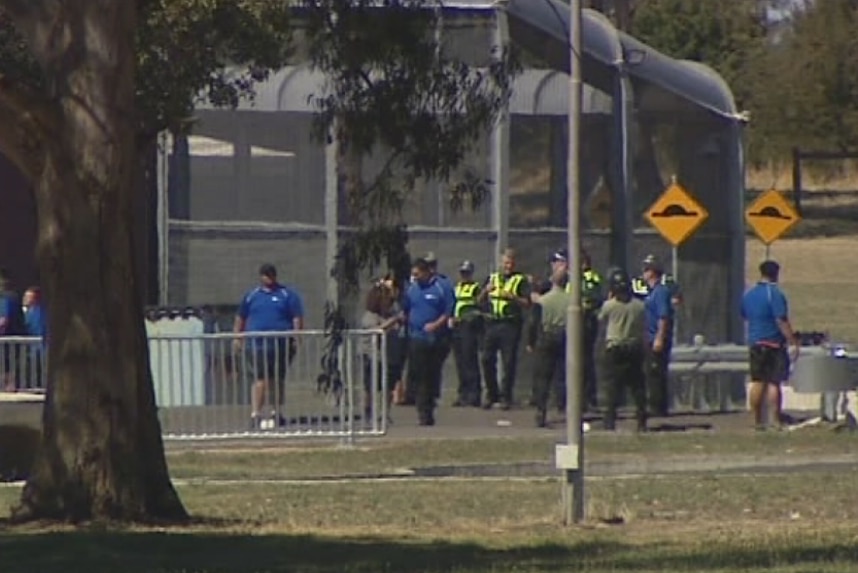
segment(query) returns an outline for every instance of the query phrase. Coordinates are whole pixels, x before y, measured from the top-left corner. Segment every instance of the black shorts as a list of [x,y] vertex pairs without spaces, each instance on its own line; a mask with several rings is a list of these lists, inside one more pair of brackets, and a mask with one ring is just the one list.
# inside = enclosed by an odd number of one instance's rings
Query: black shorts
[[761,345],[755,345],[750,348],[749,353],[749,368],[751,381],[774,384],[779,384],[785,381],[788,377],[789,359],[786,348],[782,347],[773,347]]
[[273,339],[269,338],[255,341],[256,344],[249,358],[251,362],[250,366],[256,381],[262,380],[273,381],[283,381],[297,351],[296,342],[293,338],[285,339]]

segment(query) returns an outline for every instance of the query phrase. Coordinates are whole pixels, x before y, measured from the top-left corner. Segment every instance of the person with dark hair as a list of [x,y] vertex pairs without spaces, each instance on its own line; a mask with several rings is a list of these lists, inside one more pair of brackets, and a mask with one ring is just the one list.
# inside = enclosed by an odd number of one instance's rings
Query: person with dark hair
[[646,321],[646,311],[643,303],[633,296],[631,282],[626,272],[620,269],[614,269],[609,276],[609,293],[608,298],[599,311],[598,320],[605,324],[605,350],[604,361],[606,378],[605,391],[606,412],[603,421],[605,430],[615,431],[620,396],[623,386],[629,388],[635,402],[638,431],[645,431],[647,415],[644,368]]
[[[365,308],[360,321],[360,328],[370,330],[379,329],[385,331],[387,356],[382,355],[382,345],[375,346],[375,338],[361,337],[362,348],[365,398],[364,405],[364,421],[371,421],[373,417],[373,380],[378,392],[385,392],[384,397],[389,410],[392,400],[392,393],[400,373],[394,366],[396,361],[391,359],[396,351],[394,339],[398,337],[398,328],[401,318],[394,304],[394,292],[392,286],[387,284],[382,278],[374,282],[367,294]],[[384,362],[387,363],[386,386],[382,375]]]
[[[650,287],[644,275],[648,266],[660,266],[660,262],[653,254],[649,254],[644,259],[642,263],[643,267],[643,272],[641,276],[637,277],[632,280],[632,287],[633,295],[641,300],[645,300],[650,291]],[[682,292],[680,286],[673,275],[663,272],[661,276],[661,284],[669,288],[671,292],[671,302],[675,308],[682,303]]]
[[27,375],[29,386],[41,388],[45,386],[42,381],[44,351],[46,344],[46,319],[41,299],[41,289],[37,286],[31,286],[24,293],[22,304],[27,336],[38,337],[42,339],[40,343],[30,346],[27,353]]
[[[253,429],[273,429],[277,424],[282,425],[286,423],[280,411],[284,404],[286,372],[297,351],[295,338],[286,336],[286,333],[303,329],[304,310],[302,298],[297,291],[278,282],[276,268],[271,264],[264,264],[259,269],[260,285],[248,292],[241,301],[234,325],[234,333],[259,332],[281,333],[283,336],[263,337],[251,337],[247,349],[255,380],[252,389],[251,425]],[[262,412],[268,392],[274,389],[274,408],[269,416]],[[236,350],[244,348],[244,338],[235,338]]]
[[4,269],[0,269],[0,376],[2,376],[3,388],[9,392],[17,391],[21,355],[17,343],[10,343],[2,341],[2,337],[13,337],[26,335],[26,326],[20,297],[12,288],[10,274]]
[[403,300],[403,311],[409,334],[408,369],[408,385],[414,389],[420,426],[431,426],[435,424],[434,412],[436,405],[436,383],[441,365],[439,359],[440,334],[454,311],[455,299],[449,296],[448,292],[437,280],[433,280],[431,266],[423,259],[419,259],[413,263],[412,273],[413,279]]
[[[440,400],[443,383],[442,377],[444,365],[452,349],[453,339],[453,331],[446,323],[438,333],[438,342],[437,346],[439,366],[437,370],[437,378],[435,382],[435,398]],[[434,252],[430,251],[423,258],[428,265],[433,278],[445,291],[447,297],[455,299],[455,286],[450,278],[444,274],[438,272],[438,259]]]
[[650,415],[663,417],[669,415],[669,375],[668,371],[673,338],[674,316],[674,307],[671,300],[672,291],[663,281],[663,270],[660,264],[655,262],[644,265],[644,277],[649,287],[649,291],[644,301],[645,306],[648,338],[645,368],[647,383],[647,395]]
[[[749,397],[755,428],[763,431],[767,426],[764,420],[764,405],[767,410],[772,427],[781,427],[781,384],[788,379],[790,361],[796,360],[799,352],[799,340],[792,328],[789,318],[787,298],[778,286],[780,267],[776,261],[768,260],[759,265],[760,279],[757,284],[746,292],[742,301],[741,314],[747,325],[747,341],[749,348],[750,386]],[[787,346],[792,348],[792,357],[787,350]]]
[[479,349],[482,330],[483,316],[479,302],[480,284],[474,279],[475,265],[467,259],[460,264],[460,279],[455,288],[455,308],[451,324],[453,328],[453,347],[457,373],[459,381],[457,399],[454,403],[453,407],[481,407],[481,376],[479,360]]

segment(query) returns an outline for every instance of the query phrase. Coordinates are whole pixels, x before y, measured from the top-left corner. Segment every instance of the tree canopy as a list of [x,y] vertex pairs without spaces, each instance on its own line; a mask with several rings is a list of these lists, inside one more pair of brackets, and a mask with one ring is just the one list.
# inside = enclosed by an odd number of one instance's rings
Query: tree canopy
[[748,127],[750,159],[757,164],[787,161],[792,147],[797,146],[836,151],[855,150],[858,140],[855,115],[858,80],[857,58],[858,4],[853,0],[800,1],[790,0],[732,0],[728,2],[714,2],[707,0],[618,0],[596,3],[598,7],[619,4],[627,4],[631,14],[630,33],[657,49],[673,57],[700,61],[711,66],[723,76],[733,90],[739,108],[750,112],[751,121]]

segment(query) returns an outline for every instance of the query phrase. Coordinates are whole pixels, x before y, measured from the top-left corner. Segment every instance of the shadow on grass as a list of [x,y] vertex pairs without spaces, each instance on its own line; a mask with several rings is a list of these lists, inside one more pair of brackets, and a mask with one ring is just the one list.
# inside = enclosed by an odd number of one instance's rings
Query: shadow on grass
[[673,571],[741,570],[748,571],[776,571],[779,566],[818,566],[820,571],[851,570],[850,564],[858,563],[858,548],[852,545],[835,543],[810,547],[799,545],[737,549],[718,545],[697,549],[661,544],[634,546],[607,540],[589,540],[564,544],[550,543],[507,548],[489,548],[476,543],[434,542],[411,542],[380,538],[339,538],[308,535],[204,533],[189,531],[161,532],[90,531],[30,533],[13,530],[0,535],[0,551],[3,573],[38,573],[122,571],[126,573],[177,573],[190,571],[201,573],[300,572],[313,573],[440,572],[481,573],[511,571],[550,572],[581,571],[587,572],[652,570]]

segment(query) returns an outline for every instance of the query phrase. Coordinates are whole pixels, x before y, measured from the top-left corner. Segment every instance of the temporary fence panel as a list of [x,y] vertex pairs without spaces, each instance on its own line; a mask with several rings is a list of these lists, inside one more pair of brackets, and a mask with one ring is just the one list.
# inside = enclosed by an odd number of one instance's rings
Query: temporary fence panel
[[[150,336],[150,347],[166,367],[162,368],[170,377],[160,379],[161,391],[158,395],[171,397],[169,403],[158,402],[164,438],[181,440],[245,438],[338,437],[348,440],[358,436],[375,436],[386,434],[388,415],[387,389],[386,345],[382,331],[343,331],[336,339],[321,331],[262,333],[218,333],[191,335],[157,333]],[[264,388],[264,406],[259,412],[253,412],[254,386]],[[177,402],[174,397],[194,397],[194,404]],[[184,354],[198,354],[202,360],[186,359]]]

